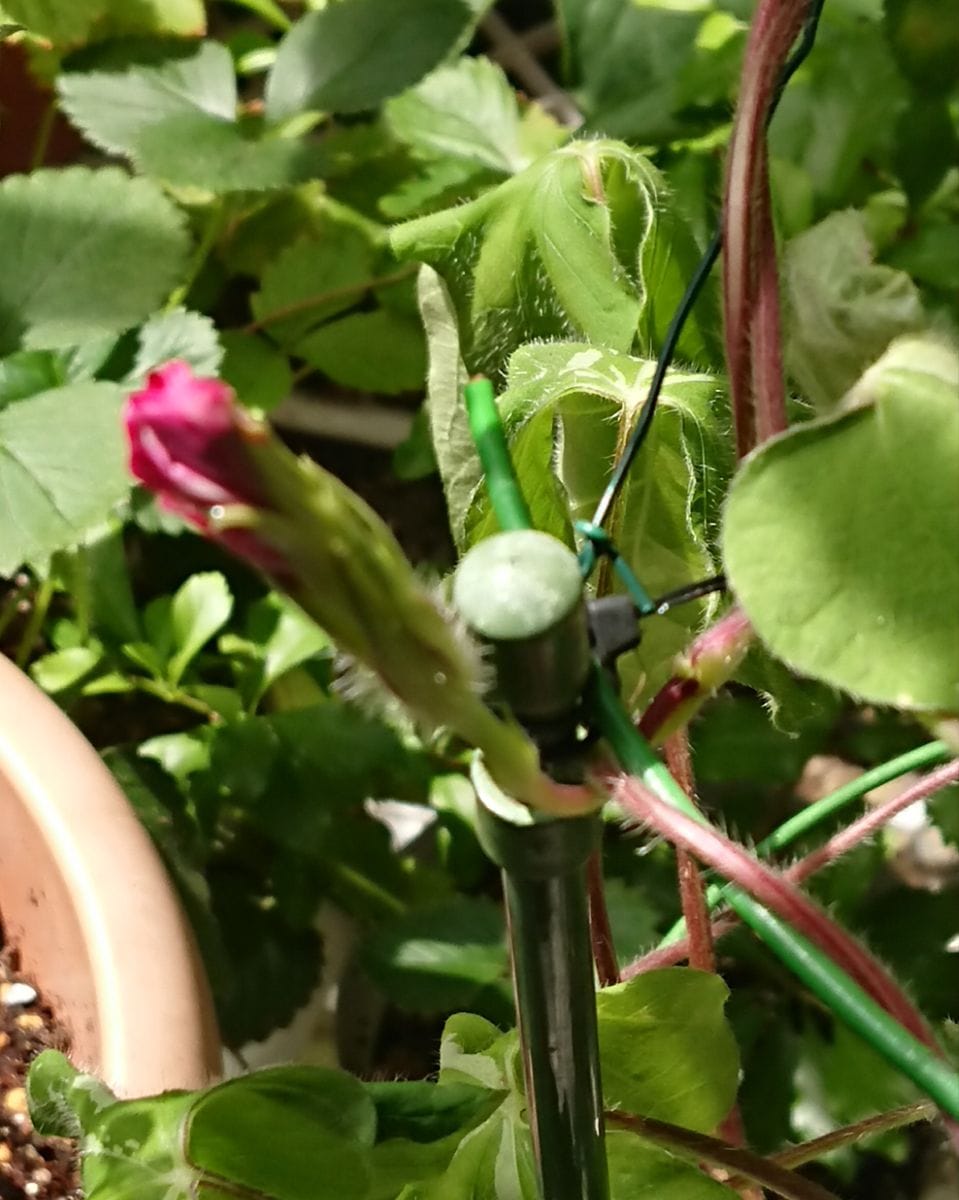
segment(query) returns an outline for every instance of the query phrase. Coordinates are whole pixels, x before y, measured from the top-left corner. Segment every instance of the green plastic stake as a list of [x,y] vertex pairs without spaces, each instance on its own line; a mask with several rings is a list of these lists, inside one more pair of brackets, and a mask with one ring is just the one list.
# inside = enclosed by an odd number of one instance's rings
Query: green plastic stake
[[528,1109],[541,1192],[545,1200],[608,1200],[609,1186],[605,1147],[594,978],[586,893],[586,862],[601,839],[601,822],[593,817],[566,819],[543,818],[497,791],[477,758],[472,774],[479,801],[478,833],[485,852],[502,868],[519,1032],[522,1047]]
[[[777,956],[783,964],[856,1033],[935,1101],[944,1112],[959,1121],[959,1074],[914,1037],[872,999],[814,945],[740,889],[730,886],[724,893],[731,907]],[[639,778],[656,795],[701,824],[709,823],[692,803],[630,719],[618,696],[601,671],[594,675],[595,722],[608,741],[623,769]]]
[[497,521],[504,531],[530,529],[532,522],[528,507],[515,475],[491,383],[485,377],[476,377],[465,386],[465,397],[470,430],[484,469],[485,483]]
[[[599,816],[564,819],[546,818],[500,793],[477,757],[472,772],[479,802],[479,833],[485,851],[502,869],[519,1029],[533,1142],[543,1200],[608,1200],[609,1190],[600,1077],[595,992],[586,885],[586,862],[602,836]],[[486,538],[465,555],[456,572],[453,601],[469,628],[491,648],[498,695],[534,736],[554,776],[582,769],[575,750],[575,732],[591,664],[582,581],[575,554],[552,536],[529,529],[516,529]]]

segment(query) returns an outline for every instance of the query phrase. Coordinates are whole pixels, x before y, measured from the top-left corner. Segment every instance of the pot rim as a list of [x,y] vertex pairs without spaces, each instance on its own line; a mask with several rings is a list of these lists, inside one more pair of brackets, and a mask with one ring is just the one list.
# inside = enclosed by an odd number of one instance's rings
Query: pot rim
[[7,659],[0,655],[0,909],[7,939],[18,947],[24,972],[33,976],[71,1036],[72,1055],[80,1067],[97,1073],[118,1095],[129,1097],[203,1086],[221,1073],[222,1053],[207,982],[190,928],[160,858],[126,798],[99,756],[52,700]]

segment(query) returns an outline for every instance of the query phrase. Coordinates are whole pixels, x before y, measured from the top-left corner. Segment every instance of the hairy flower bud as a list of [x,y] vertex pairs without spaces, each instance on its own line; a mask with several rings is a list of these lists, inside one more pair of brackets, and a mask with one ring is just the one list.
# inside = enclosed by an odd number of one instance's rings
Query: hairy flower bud
[[156,493],[163,505],[267,574],[327,631],[339,648],[370,669],[417,718],[433,726],[446,726],[483,752],[489,772],[504,790],[534,806],[577,812],[598,805],[599,798],[585,789],[556,786],[540,771],[537,749],[518,726],[495,715],[480,697],[478,657],[470,641],[440,609],[418,579],[389,528],[358,496],[308,458],[298,459],[272,434],[271,430],[235,405],[232,391],[218,380],[197,378],[185,363],[173,362],[151,375],[145,388],[129,397],[125,416],[134,475]]

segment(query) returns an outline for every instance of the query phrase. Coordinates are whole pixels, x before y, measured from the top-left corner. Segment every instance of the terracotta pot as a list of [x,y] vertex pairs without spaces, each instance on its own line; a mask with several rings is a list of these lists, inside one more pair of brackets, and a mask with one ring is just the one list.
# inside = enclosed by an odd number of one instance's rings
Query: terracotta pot
[[92,1070],[124,1097],[202,1086],[220,1073],[221,1053],[208,987],[190,930],[156,852],[114,780],[92,748],[58,708],[26,676],[0,654],[0,911],[7,941],[19,948],[23,971],[34,979],[72,1037],[71,1057],[84,1069]]

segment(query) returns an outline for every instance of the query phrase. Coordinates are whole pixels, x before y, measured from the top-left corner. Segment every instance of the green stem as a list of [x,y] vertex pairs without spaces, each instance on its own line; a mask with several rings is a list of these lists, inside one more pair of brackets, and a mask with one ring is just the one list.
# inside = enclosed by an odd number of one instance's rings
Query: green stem
[[416,271],[416,267],[407,267],[386,275],[372,277],[335,287],[280,307],[249,322],[241,330],[246,333],[253,333],[278,322],[333,302],[360,295],[365,292],[392,285],[411,277]]
[[201,272],[214,246],[225,223],[227,212],[226,200],[218,199],[211,202],[201,236],[198,241],[183,282],[172,291],[165,307],[168,312],[178,307],[184,303]]
[[30,171],[34,171],[42,166],[46,157],[58,110],[57,100],[54,96],[48,104],[39,123],[31,157]]
[[[949,1115],[959,1120],[959,1076],[934,1052],[911,1035],[847,976],[834,962],[792,928],[738,888],[730,887],[726,893],[730,906],[798,979],[849,1027],[935,1101]],[[625,771],[638,777],[656,796],[705,827],[709,823],[685,795],[668,770],[636,728],[604,673],[596,672],[594,693],[596,722]]]
[[21,670],[25,667],[32,653],[37,638],[42,627],[55,592],[55,584],[52,576],[48,576],[41,583],[34,597],[32,610],[24,628],[14,656],[15,663]]
[[[755,846],[755,853],[760,856],[768,856],[789,846],[843,808],[860,799],[868,792],[908,773],[946,760],[951,754],[950,747],[944,741],[934,741],[909,751],[865,772],[860,776],[806,808],[785,822]],[[707,892],[707,906],[713,910],[726,898],[726,885],[711,885]],[[661,947],[673,944],[685,935],[685,923],[681,918],[660,941]]]
[[476,377],[465,386],[465,397],[471,433],[484,469],[485,483],[494,513],[500,526],[504,531],[529,529],[532,525],[530,513],[516,477],[496,403],[492,385],[484,377]]
[[373,910],[385,917],[393,917],[401,915],[407,910],[407,905],[367,876],[341,862],[331,860],[328,865],[331,874],[347,893],[360,897],[364,911]]
[[282,32],[288,31],[292,26],[292,21],[273,0],[229,0],[237,6],[244,8],[260,17],[274,28]]

